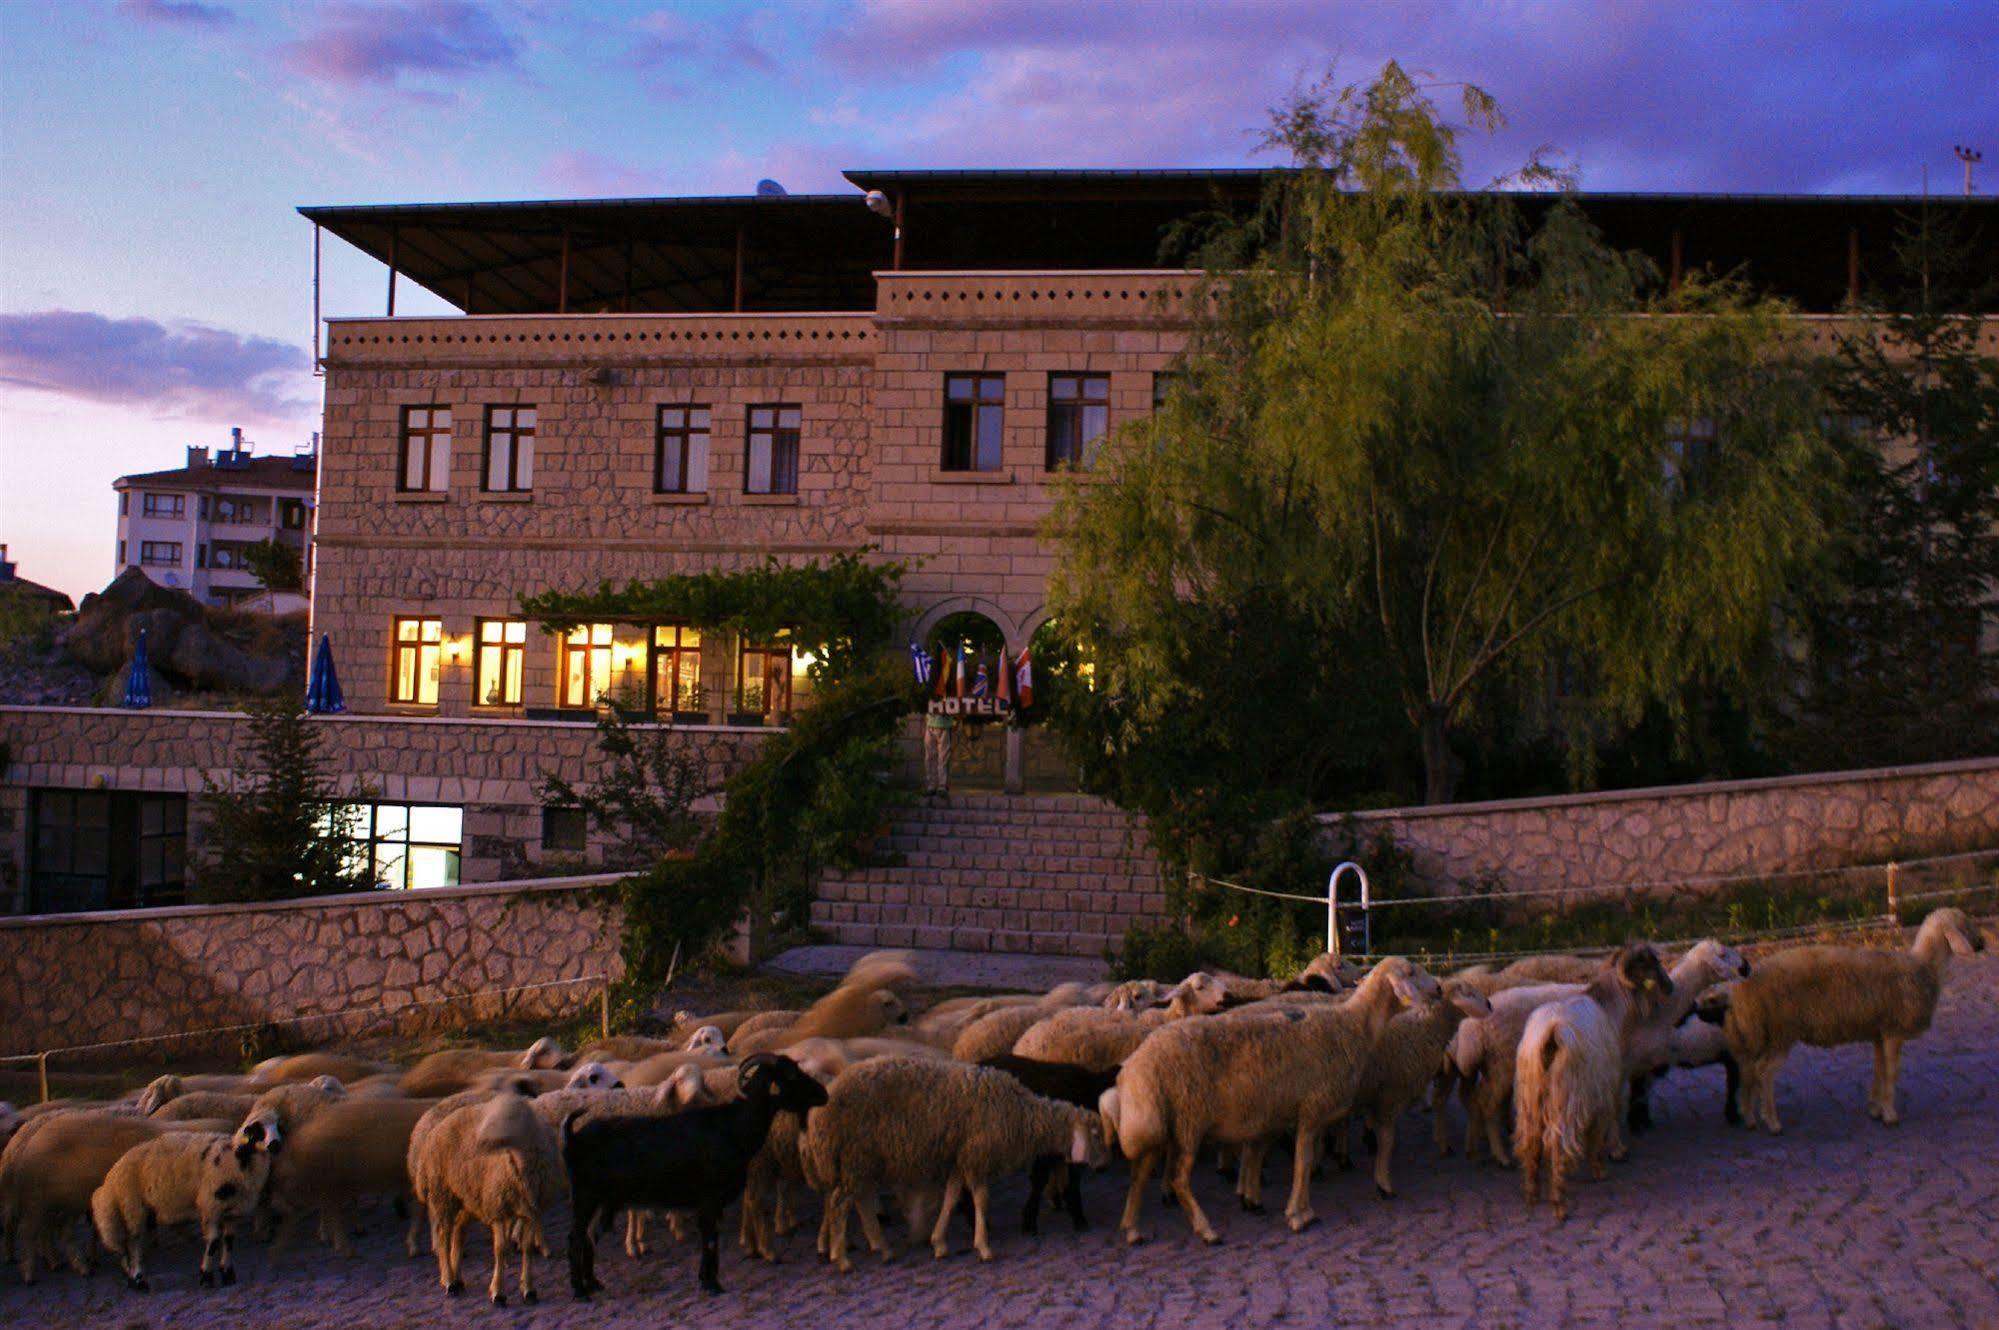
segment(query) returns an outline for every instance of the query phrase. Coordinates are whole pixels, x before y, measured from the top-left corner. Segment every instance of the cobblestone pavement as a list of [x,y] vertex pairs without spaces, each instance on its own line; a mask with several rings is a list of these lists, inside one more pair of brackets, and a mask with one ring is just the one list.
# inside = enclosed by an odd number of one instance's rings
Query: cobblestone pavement
[[[1659,1126],[1603,1184],[1581,1183],[1568,1225],[1522,1207],[1515,1175],[1430,1156],[1426,1125],[1413,1115],[1399,1135],[1396,1201],[1377,1201],[1363,1171],[1329,1176],[1314,1188],[1320,1226],[1292,1237],[1277,1218],[1239,1214],[1211,1174],[1199,1183],[1225,1244],[1202,1249],[1177,1215],[1147,1204],[1151,1242],[1129,1251],[1111,1233],[1122,1178],[1093,1178],[1088,1195],[1098,1228],[1077,1236],[1057,1217],[1037,1240],[1000,1228],[994,1265],[911,1253],[885,1269],[866,1261],[845,1279],[811,1260],[809,1230],[791,1236],[786,1264],[764,1267],[725,1249],[722,1298],[695,1294],[693,1250],[671,1246],[635,1265],[605,1241],[598,1269],[610,1287],[589,1305],[570,1301],[559,1260],[537,1262],[544,1303],[495,1311],[477,1296],[489,1269],[483,1236],[468,1245],[468,1295],[449,1302],[436,1287],[434,1263],[402,1258],[387,1211],[375,1212],[358,1260],[306,1253],[274,1272],[258,1247],[241,1253],[242,1283],[208,1295],[194,1289],[194,1242],[177,1236],[159,1250],[151,1296],[126,1293],[112,1275],[51,1275],[31,1290],[0,1274],[0,1324],[12,1327],[443,1327],[652,1325],[816,1327],[1207,1326],[1706,1326],[1999,1327],[1999,956],[1954,964],[1936,1028],[1904,1054],[1902,1127],[1887,1130],[1863,1116],[1870,1062],[1866,1048],[1797,1052],[1779,1083],[1787,1134],[1778,1139],[1724,1126],[1718,1070],[1676,1074],[1654,1097]],[[994,1196],[1009,1211],[1022,1197],[1017,1181]],[[549,1231],[559,1244],[568,1221],[558,1216]]]

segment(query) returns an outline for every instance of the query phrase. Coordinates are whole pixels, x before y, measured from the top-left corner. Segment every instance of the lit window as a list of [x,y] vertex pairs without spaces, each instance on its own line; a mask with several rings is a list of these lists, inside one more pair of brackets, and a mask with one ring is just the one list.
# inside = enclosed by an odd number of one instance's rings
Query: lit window
[[651,647],[651,709],[657,713],[702,713],[701,664],[701,634],[699,629],[685,625],[662,624],[654,626]]
[[485,448],[482,486],[487,492],[526,492],[532,489],[534,451],[538,412],[535,406],[487,407],[485,425]]
[[738,713],[760,717],[764,723],[788,723],[791,707],[791,689],[793,673],[792,645],[786,632],[773,642],[755,643],[745,639],[740,648],[738,676]]
[[442,620],[398,617],[394,621],[394,656],[391,701],[399,704],[434,705],[438,702],[438,685],[442,639]]
[[560,641],[559,681],[559,705],[570,708],[592,708],[611,687],[612,625],[607,623],[576,625]]
[[945,375],[944,439],[941,466],[945,471],[997,471],[1001,468],[1004,415],[1004,375],[953,373]]
[[702,405],[677,405],[659,407],[656,436],[655,493],[703,493],[707,492],[710,431],[710,408]]
[[482,619],[477,624],[474,704],[481,706],[502,706],[517,705],[521,703],[526,622],[517,620]]
[[445,492],[448,488],[450,450],[452,438],[451,412],[449,407],[430,405],[402,407],[398,489],[407,492]]
[[459,883],[464,811],[459,807],[397,804],[363,804],[345,810],[358,866],[368,873],[375,890],[406,890],[453,886]]
[[1047,413],[1046,466],[1052,470],[1062,466],[1087,467],[1093,463],[1100,442],[1107,430],[1108,415],[1109,377],[1102,374],[1050,374]]
[[797,494],[801,410],[796,404],[751,405],[748,414],[745,491],[754,494]]

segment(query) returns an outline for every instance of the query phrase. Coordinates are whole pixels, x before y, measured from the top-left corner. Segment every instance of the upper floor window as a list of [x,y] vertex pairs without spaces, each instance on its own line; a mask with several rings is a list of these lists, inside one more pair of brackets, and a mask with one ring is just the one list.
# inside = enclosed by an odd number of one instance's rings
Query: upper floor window
[[477,623],[474,704],[481,706],[506,706],[521,704],[526,622],[518,620],[481,619]]
[[745,491],[752,494],[797,494],[801,409],[797,404],[759,404],[748,408]]
[[611,689],[613,627],[610,623],[578,624],[561,638],[558,679],[559,705],[570,708],[591,708]]
[[184,516],[185,510],[184,496],[179,494],[163,494],[145,493],[142,502],[142,512],[144,516],[179,519]]
[[1718,435],[1713,419],[1696,417],[1675,422],[1667,431],[1667,448],[1663,464],[1663,480],[1668,496],[1675,499],[1683,499],[1702,489],[1714,464]]
[[532,489],[533,458],[536,434],[537,408],[531,404],[486,408],[483,476],[482,485],[487,492],[526,492]]
[[1001,468],[1004,413],[1004,374],[948,373],[945,377],[944,439],[941,466],[945,471],[997,471]]
[[680,624],[659,624],[654,626],[652,635],[650,681],[652,710],[659,713],[703,713],[701,679],[701,634],[698,628]]
[[394,703],[414,705],[435,705],[438,700],[438,685],[442,643],[442,620],[431,618],[397,617],[394,621],[393,663],[390,699]]
[[126,516],[129,512],[129,493],[121,492],[118,499],[118,510],[120,516]]
[[1055,373],[1049,376],[1047,419],[1046,466],[1051,470],[1064,465],[1086,467],[1093,462],[1101,440],[1107,431],[1108,417],[1109,379],[1107,375]]
[[407,492],[445,492],[448,487],[450,453],[452,437],[451,410],[446,406],[427,405],[402,407],[398,489]]
[[170,566],[177,567],[182,563],[183,547],[180,542],[143,541],[140,547],[140,563],[149,566]]
[[710,431],[710,407],[703,405],[672,405],[658,408],[654,488],[657,493],[703,493],[707,492]]
[[280,524],[283,528],[293,530],[303,529],[305,524],[306,506],[303,500],[295,499],[286,499],[280,503]]

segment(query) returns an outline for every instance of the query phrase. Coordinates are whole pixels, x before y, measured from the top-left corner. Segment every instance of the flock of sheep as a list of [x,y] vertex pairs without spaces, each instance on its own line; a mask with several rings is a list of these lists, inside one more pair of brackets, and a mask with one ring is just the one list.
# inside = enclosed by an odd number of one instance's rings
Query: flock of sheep
[[304,1222],[345,1253],[363,1201],[386,1198],[408,1214],[407,1253],[418,1256],[425,1219],[444,1290],[461,1292],[465,1231],[476,1221],[492,1233],[491,1300],[504,1304],[508,1261],[518,1256],[520,1297],[535,1300],[532,1257],[550,1252],[544,1219],[568,1197],[567,1262],[576,1297],[600,1290],[595,1246],[621,1216],[626,1252],[643,1255],[654,1223],[699,1234],[701,1286],[716,1293],[722,1210],[740,1200],[743,1250],[772,1262],[812,1192],[821,1198],[817,1251],[846,1272],[850,1219],[885,1260],[880,1209],[894,1204],[941,1258],[966,1199],[978,1256],[991,1260],[989,1187],[1004,1175],[1028,1171],[1027,1232],[1051,1190],[1081,1229],[1083,1176],[1120,1153],[1131,1165],[1120,1230],[1136,1244],[1146,1186],[1156,1172],[1200,1239],[1218,1241],[1189,1181],[1198,1160],[1213,1151],[1246,1211],[1262,1212],[1263,1158],[1274,1142],[1290,1151],[1286,1220],[1294,1231],[1313,1223],[1312,1183],[1325,1151],[1346,1162],[1353,1122],[1373,1134],[1375,1186],[1389,1197],[1395,1129],[1404,1112],[1428,1102],[1439,1152],[1449,1154],[1450,1098],[1466,1106],[1465,1150],[1508,1162],[1508,1132],[1530,1206],[1545,1186],[1557,1216],[1566,1216],[1569,1176],[1624,1156],[1626,1131],[1644,1127],[1647,1081],[1673,1065],[1727,1065],[1730,1116],[1777,1133],[1774,1080],[1793,1045],[1873,1044],[1869,1116],[1893,1125],[1900,1045],[1929,1028],[1949,957],[1983,948],[1983,937],[1961,910],[1939,909],[1925,920],[1908,951],[1802,945],[1748,962],[1712,940],[1669,959],[1641,942],[1600,961],[1556,955],[1437,979],[1403,958],[1386,958],[1362,974],[1325,955],[1289,984],[1197,972],[1172,988],[1140,982],[944,1002],[913,1016],[894,991],[912,972],[893,952],[864,958],[832,993],[804,1011],[678,1015],[670,1038],[610,1037],[570,1055],[546,1038],[523,1051],[445,1050],[404,1069],[330,1051],[273,1059],[244,1076],[162,1076],[129,1100],[0,1106],[0,1234],[24,1282],[60,1260],[86,1274],[100,1242],[136,1289],[146,1288],[146,1249],[160,1228],[193,1224],[201,1236],[200,1284],[233,1283],[236,1231],[268,1232],[276,1265]]

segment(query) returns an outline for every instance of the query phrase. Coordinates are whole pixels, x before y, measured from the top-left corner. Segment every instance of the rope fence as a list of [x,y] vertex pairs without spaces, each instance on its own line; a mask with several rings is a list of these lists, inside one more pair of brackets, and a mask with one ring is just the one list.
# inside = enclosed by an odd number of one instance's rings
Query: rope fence
[[48,1069],[51,1058],[279,1028],[288,1028],[353,1017],[397,1017],[416,1010],[486,999],[501,999],[525,993],[591,985],[598,986],[600,1026],[606,1039],[610,1035],[609,976],[597,974],[579,977],[461,993],[397,1003],[307,1013],[294,1016],[57,1047],[26,1053],[0,1055],[0,1065],[32,1063],[38,1067],[42,1102],[50,1099]]
[[[1600,895],[1627,895],[1665,890],[1687,891],[1742,884],[1757,884],[1879,872],[1884,873],[1888,910],[1866,924],[1871,928],[1898,917],[1900,906],[1920,901],[1960,897],[1999,891],[1999,883],[1981,883],[1910,895],[1899,892],[1899,876],[1908,869],[1967,862],[1999,855],[1999,846],[1871,863],[1595,885],[1525,888],[1497,893],[1465,893],[1374,899],[1366,871],[1352,860],[1336,866],[1323,894],[1313,895],[1275,891],[1189,871],[1189,885],[1212,885],[1239,893],[1324,907],[1327,911],[1327,950],[1341,955],[1340,909],[1357,910],[1362,956],[1371,955],[1370,916],[1374,910],[1413,905],[1442,906],[1490,905],[1552,897],[1570,899]],[[1359,878],[1359,901],[1341,902],[1338,891],[1339,879],[1349,872]],[[1744,941],[1825,930],[1837,926],[1823,923],[1798,930],[1776,930],[1766,935],[1745,935]],[[1481,954],[1481,959],[1520,958],[1539,952]]]

